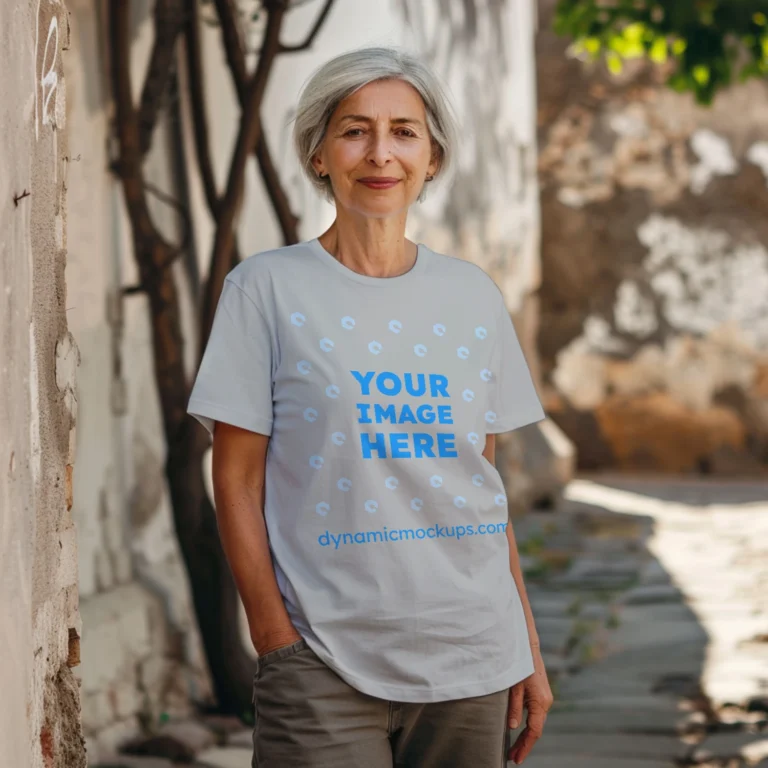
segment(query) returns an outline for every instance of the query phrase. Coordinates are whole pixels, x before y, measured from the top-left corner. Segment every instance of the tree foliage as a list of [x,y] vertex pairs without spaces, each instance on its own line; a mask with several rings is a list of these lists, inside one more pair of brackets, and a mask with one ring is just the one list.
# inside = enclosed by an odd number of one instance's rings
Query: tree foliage
[[555,15],[554,28],[557,34],[573,37],[576,51],[594,60],[602,57],[611,73],[620,73],[625,60],[643,57],[657,64],[675,63],[666,83],[676,91],[693,93],[698,103],[709,105],[717,91],[736,81],[768,76],[768,0],[604,0],[559,0]]

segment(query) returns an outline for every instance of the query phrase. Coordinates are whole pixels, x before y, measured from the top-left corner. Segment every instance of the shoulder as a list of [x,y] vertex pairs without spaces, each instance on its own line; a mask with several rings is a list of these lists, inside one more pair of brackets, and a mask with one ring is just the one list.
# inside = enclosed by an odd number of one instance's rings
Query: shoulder
[[499,303],[503,304],[503,297],[499,287],[486,271],[476,264],[460,257],[444,254],[427,247],[430,259],[429,273],[433,278],[460,283],[463,292],[468,292],[474,299],[478,299],[495,304]]
[[284,246],[259,252],[247,257],[231,270],[226,277],[226,281],[232,283],[247,293],[257,292],[267,284],[286,273],[293,274],[298,267],[306,265],[309,253],[307,244],[302,242],[292,245]]

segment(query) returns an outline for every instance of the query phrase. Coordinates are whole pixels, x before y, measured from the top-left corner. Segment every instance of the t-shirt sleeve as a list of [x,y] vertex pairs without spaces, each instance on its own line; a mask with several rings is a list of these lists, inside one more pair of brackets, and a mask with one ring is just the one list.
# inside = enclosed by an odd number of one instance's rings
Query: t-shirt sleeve
[[505,432],[543,420],[546,416],[533,383],[532,377],[510,316],[502,300],[497,329],[496,340],[492,358],[490,402],[490,410],[495,413],[495,419],[486,425],[486,432],[493,434]]
[[220,421],[266,435],[271,435],[273,422],[272,395],[272,364],[273,356],[270,329],[262,313],[241,288],[229,280],[225,280],[216,311],[211,331],[188,403],[187,412],[196,418],[212,435],[215,421]]

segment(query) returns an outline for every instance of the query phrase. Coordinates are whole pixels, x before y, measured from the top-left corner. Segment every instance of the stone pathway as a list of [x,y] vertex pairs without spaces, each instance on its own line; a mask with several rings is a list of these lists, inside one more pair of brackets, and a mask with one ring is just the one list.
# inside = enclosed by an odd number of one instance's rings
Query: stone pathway
[[514,524],[519,546],[524,555],[528,587],[556,699],[545,728],[545,734],[524,764],[530,768],[651,768],[697,766],[716,768],[768,767],[768,484],[722,483],[601,477],[574,481],[567,490],[565,504],[557,512],[534,512]]
[[[557,511],[534,511],[514,523],[530,596],[556,701],[546,723],[545,734],[524,764],[528,768],[768,768],[768,484],[627,479],[605,476],[574,481],[568,488],[565,501]],[[187,750],[184,754],[198,768],[250,768],[250,733],[234,721],[219,719],[168,725],[164,734]],[[159,757],[119,756],[99,768],[170,768],[175,763]]]

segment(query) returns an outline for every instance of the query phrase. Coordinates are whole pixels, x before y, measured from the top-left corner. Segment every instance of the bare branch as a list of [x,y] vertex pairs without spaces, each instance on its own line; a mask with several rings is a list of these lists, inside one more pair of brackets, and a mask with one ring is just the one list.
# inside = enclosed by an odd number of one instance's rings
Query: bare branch
[[177,249],[171,261],[175,261],[179,254],[185,251],[189,244],[191,238],[192,228],[191,220],[188,209],[179,201],[150,182],[144,180],[144,188],[158,200],[177,212],[183,223],[184,233],[181,245]]
[[302,51],[308,49],[312,44],[323,24],[333,4],[334,0],[325,0],[325,3],[318,16],[314,25],[305,39],[302,43],[295,45],[281,45],[279,53],[293,53]]
[[208,280],[204,295],[201,334],[201,348],[207,341],[215,310],[231,260],[234,241],[234,222],[242,201],[246,163],[248,156],[254,149],[262,134],[259,113],[270,70],[280,46],[279,35],[285,11],[284,3],[275,2],[274,7],[269,10],[262,52],[255,72],[248,83],[237,140],[230,167],[226,189],[220,208]]
[[154,18],[155,37],[148,68],[140,100],[139,119],[140,143],[142,154],[146,154],[151,145],[152,135],[168,85],[170,72],[174,61],[174,52],[176,39],[182,28],[185,13],[180,0],[156,0]]
[[185,57],[195,149],[207,204],[215,219],[220,202],[217,190],[210,151],[208,124],[205,106],[204,87],[198,5],[197,0],[191,0],[192,9],[187,18],[185,32]]
[[298,226],[300,219],[292,212],[288,197],[281,183],[279,174],[271,156],[264,131],[262,130],[256,149],[256,155],[263,181],[279,223],[285,244],[290,245],[298,242]]
[[130,75],[130,55],[129,20],[130,0],[116,0],[112,5],[109,15],[112,84],[116,113],[115,127],[119,145],[119,158],[115,164],[116,170],[122,180],[130,218],[142,238],[150,238],[157,234],[151,220],[143,193],[142,160],[139,125],[136,110],[133,103]]
[[[280,181],[279,175],[271,155],[265,134],[260,125],[259,136],[255,150],[265,188],[270,198],[286,244],[298,242],[298,219],[291,210],[289,201]],[[230,46],[225,31],[223,43],[227,49],[227,54],[231,75],[242,108],[244,104],[247,82],[245,59],[242,49]],[[236,22],[231,5],[231,0],[216,0],[217,7],[224,15],[219,17],[222,30],[233,26],[237,34]],[[260,113],[258,119],[261,124]]]
[[222,33],[224,50],[241,105],[245,98],[245,91],[248,78],[247,74],[244,50],[237,20],[237,9],[235,5],[235,0],[214,0]]
[[167,243],[153,224],[146,197],[138,115],[132,100],[130,73],[130,0],[112,0],[109,4],[109,49],[112,89],[115,106],[115,128],[119,155],[115,166],[122,183],[132,233],[134,256],[139,270],[139,282],[147,293],[152,314],[153,356],[166,439],[171,441],[184,421],[188,388],[183,362],[183,342],[178,295],[174,281],[167,268],[179,251]]

